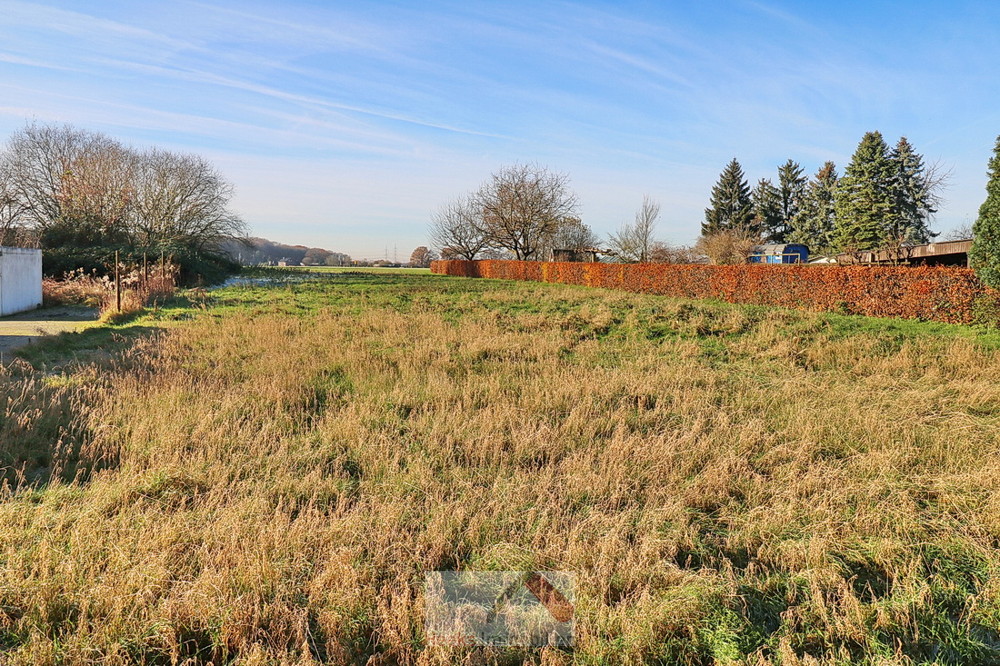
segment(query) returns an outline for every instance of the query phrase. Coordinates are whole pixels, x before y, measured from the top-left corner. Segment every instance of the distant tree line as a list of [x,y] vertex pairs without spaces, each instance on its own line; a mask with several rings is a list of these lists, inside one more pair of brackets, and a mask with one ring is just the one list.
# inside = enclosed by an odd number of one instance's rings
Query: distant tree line
[[263,265],[277,265],[280,261],[290,265],[317,266],[351,266],[353,261],[352,257],[344,253],[330,251],[325,249],[298,245],[288,245],[257,237],[232,240],[223,242],[222,247],[226,254],[239,264],[248,266]]
[[170,255],[188,277],[198,275],[213,278],[234,267],[223,251],[225,241],[245,236],[245,224],[229,207],[233,186],[204,157],[154,148],[137,150],[103,134],[63,125],[29,124],[12,135],[0,153],[0,243],[45,248],[45,270],[52,275],[79,268],[103,270],[117,249],[127,261],[138,261],[142,255]]
[[843,252],[849,253],[881,248],[900,248],[929,242],[936,234],[930,228],[931,217],[936,211],[940,193],[947,176],[934,167],[929,168],[904,136],[891,149],[878,131],[865,134],[841,177],[833,162],[826,162],[811,179],[806,177],[801,166],[791,159],[778,168],[777,183],[763,178],[751,189],[739,163],[735,158],[725,167],[712,191],[701,228],[703,240],[723,234],[738,237],[750,242],[797,243],[807,245],[813,255],[830,255]]

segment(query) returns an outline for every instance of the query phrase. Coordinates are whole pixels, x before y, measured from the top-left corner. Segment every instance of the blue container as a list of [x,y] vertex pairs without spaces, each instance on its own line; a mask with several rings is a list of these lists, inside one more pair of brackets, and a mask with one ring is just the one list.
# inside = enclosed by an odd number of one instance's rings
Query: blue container
[[754,248],[754,252],[748,257],[748,263],[785,264],[807,263],[809,254],[806,246],[799,244],[766,244]]

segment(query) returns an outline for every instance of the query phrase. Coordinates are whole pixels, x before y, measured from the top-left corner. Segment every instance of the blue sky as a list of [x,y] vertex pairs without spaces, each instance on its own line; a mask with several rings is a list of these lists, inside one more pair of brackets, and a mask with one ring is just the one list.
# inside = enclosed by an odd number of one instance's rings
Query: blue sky
[[503,163],[535,162],[570,175],[584,221],[604,235],[632,216],[646,193],[662,202],[659,236],[673,243],[691,243],[697,235],[710,189],[728,159],[739,158],[752,184],[792,157],[811,174],[827,159],[842,170],[864,132],[878,128],[891,143],[905,134],[921,154],[953,173],[935,227],[944,231],[973,220],[984,195],[986,165],[999,129],[1000,3],[996,2],[422,2],[25,2],[0,0],[0,135],[7,136],[30,119],[69,123],[110,134],[137,146],[154,144],[208,156],[237,187],[233,205],[257,235],[375,258],[396,250],[402,259],[425,240],[428,217],[444,201],[473,189]]

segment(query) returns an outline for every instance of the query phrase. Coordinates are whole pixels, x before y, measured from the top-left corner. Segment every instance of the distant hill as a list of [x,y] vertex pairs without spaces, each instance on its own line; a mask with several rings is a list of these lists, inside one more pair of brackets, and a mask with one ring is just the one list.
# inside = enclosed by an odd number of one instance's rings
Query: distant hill
[[286,265],[331,265],[335,266],[350,265],[352,260],[349,255],[320,248],[313,248],[301,245],[288,245],[257,237],[252,237],[243,242],[229,241],[223,248],[226,253],[242,265],[277,265],[282,262]]

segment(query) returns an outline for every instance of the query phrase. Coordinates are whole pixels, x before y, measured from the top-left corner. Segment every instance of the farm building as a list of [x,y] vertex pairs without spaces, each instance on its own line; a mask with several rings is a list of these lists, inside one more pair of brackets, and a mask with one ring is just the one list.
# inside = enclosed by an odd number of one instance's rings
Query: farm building
[[0,317],[37,308],[42,305],[42,251],[33,249],[0,247]]
[[837,256],[838,263],[852,264],[857,263],[955,266],[963,267],[968,266],[968,255],[972,245],[972,239],[958,240],[862,252],[854,254],[845,253]]
[[784,264],[799,263],[806,263],[808,260],[808,247],[798,244],[766,244],[755,247],[752,254],[748,258],[748,263]]

